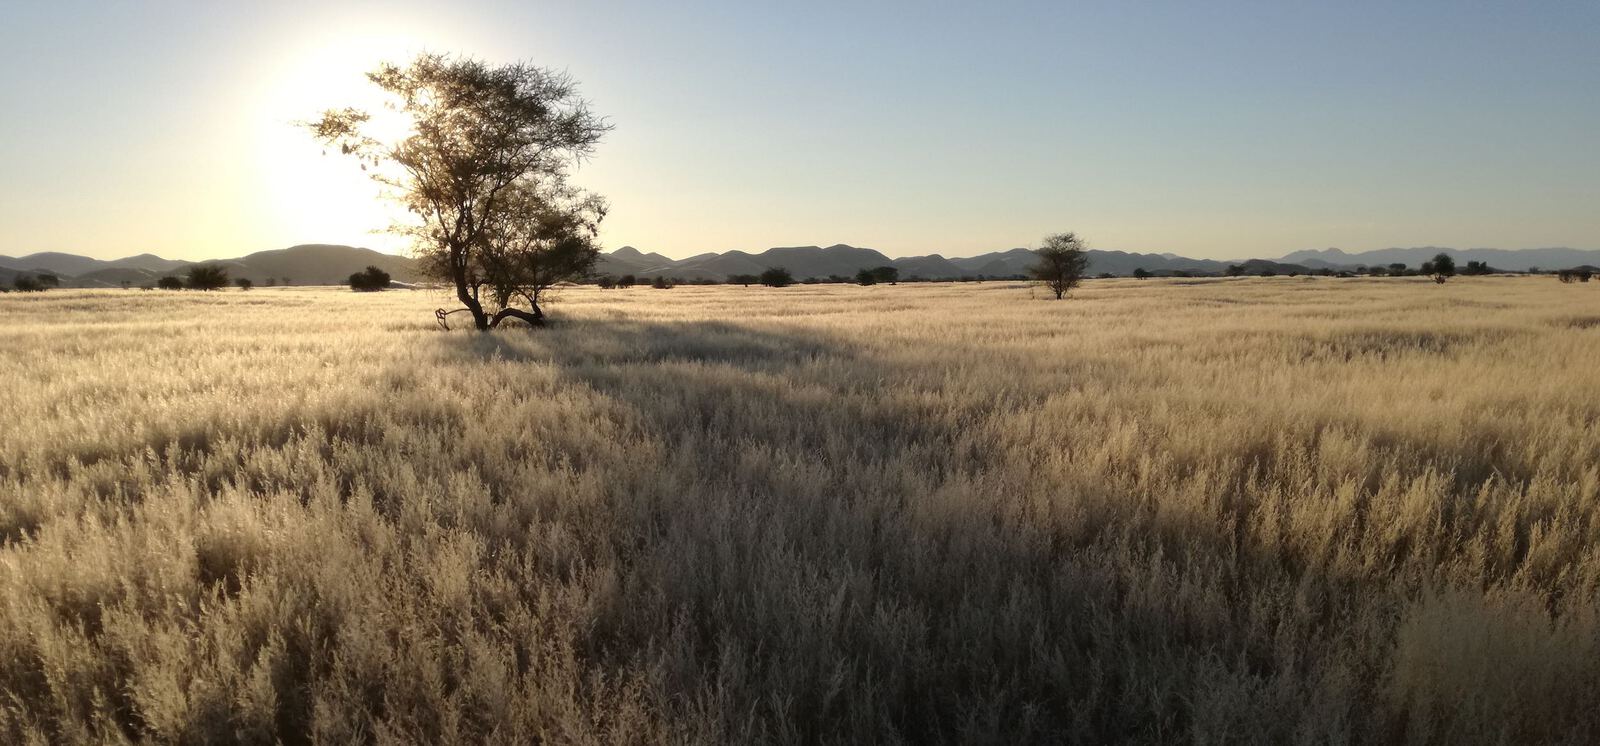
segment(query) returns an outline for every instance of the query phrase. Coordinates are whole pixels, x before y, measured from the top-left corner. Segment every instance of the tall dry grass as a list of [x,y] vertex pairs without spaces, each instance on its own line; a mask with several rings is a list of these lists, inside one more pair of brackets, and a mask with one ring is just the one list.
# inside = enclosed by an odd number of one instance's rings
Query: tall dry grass
[[283,289],[197,294],[62,291],[0,303],[0,739],[9,742],[990,742],[1591,742],[1600,737],[1600,386],[1600,292],[1540,279],[1276,280],[1092,282],[1067,303],[1035,300],[1019,285],[570,290],[551,329],[483,334],[431,330],[426,294]]

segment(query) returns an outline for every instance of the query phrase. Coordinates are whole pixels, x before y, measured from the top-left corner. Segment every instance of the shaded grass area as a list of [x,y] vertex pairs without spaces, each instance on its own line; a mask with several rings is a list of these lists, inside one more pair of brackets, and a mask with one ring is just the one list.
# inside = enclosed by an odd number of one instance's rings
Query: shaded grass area
[[[216,324],[189,327],[184,307],[147,306],[148,329],[97,342],[89,316],[76,329],[60,319],[126,299],[82,293],[46,335],[21,324],[0,345],[36,354],[0,415],[38,425],[0,437],[0,725],[9,741],[1002,742],[1586,742],[1596,737],[1600,642],[1595,404],[1581,394],[1600,352],[1600,333],[1551,322],[1594,311],[1586,294],[1555,301],[1507,280],[1422,289],[1407,285],[1093,283],[1072,303],[1036,303],[1015,287],[898,287],[884,290],[570,293],[565,322],[536,333],[427,332],[422,298],[295,294],[293,307],[208,305]],[[1495,316],[1459,317],[1474,298],[1507,306]]]

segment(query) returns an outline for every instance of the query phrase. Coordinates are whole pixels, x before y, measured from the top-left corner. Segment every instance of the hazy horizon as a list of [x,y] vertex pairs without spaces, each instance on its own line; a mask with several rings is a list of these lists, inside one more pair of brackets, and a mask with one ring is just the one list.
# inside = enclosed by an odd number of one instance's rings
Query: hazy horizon
[[0,33],[0,95],[16,107],[0,125],[0,255],[58,251],[108,259],[149,252],[176,259],[220,258],[304,243],[339,243],[400,253],[395,238],[373,234],[391,215],[362,174],[291,125],[327,107],[371,102],[363,71],[426,50],[470,54],[493,62],[526,61],[570,71],[596,109],[617,126],[576,180],[611,200],[601,240],[679,258],[705,252],[843,242],[898,255],[965,256],[1035,243],[1049,231],[1076,230],[1098,248],[1216,259],[1273,256],[1308,248],[1600,246],[1600,149],[1592,146],[1600,124],[1600,67],[1584,64],[1600,7],[1544,4],[1468,9],[1446,3],[1330,8],[1149,6],[1096,8],[1015,4],[988,9],[880,5],[776,9],[711,5],[619,7],[601,14],[577,5],[518,6],[478,1],[440,10],[423,4],[285,3],[253,8],[165,2],[108,7],[70,2],[17,7]]

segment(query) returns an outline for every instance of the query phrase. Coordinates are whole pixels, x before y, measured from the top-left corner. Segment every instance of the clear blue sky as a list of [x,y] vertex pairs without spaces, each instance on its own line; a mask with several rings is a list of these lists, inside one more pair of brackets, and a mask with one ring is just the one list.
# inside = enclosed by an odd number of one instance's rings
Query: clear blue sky
[[964,255],[1034,243],[1047,232],[1076,229],[1098,247],[1228,259],[1334,246],[1353,251],[1397,245],[1600,248],[1600,2],[1084,3],[657,3],[3,2],[0,69],[0,254],[58,250],[107,257],[150,251],[179,259],[230,256],[303,242],[342,242],[396,249],[389,237],[371,235],[387,214],[352,164],[327,156],[289,122],[363,95],[361,73],[378,61],[429,49],[566,68],[617,128],[578,179],[613,202],[603,239],[681,257],[709,250],[846,242],[890,253]]

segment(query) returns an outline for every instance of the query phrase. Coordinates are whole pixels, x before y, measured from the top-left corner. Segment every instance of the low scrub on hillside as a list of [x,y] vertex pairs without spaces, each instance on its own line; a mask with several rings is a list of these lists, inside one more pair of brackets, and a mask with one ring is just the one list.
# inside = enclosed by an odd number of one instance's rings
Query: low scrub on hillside
[[426,324],[426,294],[248,293],[171,295],[78,291],[0,298],[1,402],[0,457],[0,742],[834,742],[1585,743],[1600,737],[1600,404],[1593,387],[1600,351],[1592,293],[1578,286],[1473,277],[1445,283],[1294,278],[1086,283],[1069,303],[1036,303],[1023,283],[903,287],[877,294],[842,285],[782,290],[682,286],[670,294],[566,289],[562,323],[535,332],[442,332]]

